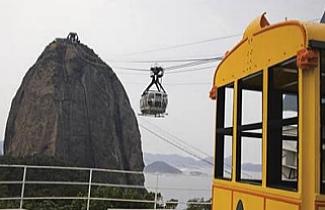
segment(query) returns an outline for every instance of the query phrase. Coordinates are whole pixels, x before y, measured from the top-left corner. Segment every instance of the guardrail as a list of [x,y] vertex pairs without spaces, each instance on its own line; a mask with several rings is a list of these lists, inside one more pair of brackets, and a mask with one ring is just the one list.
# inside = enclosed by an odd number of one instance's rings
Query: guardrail
[[[160,182],[164,174],[146,174],[141,171],[115,170],[111,169],[90,168],[72,167],[50,166],[20,165],[0,165],[0,169],[16,170],[20,171],[20,179],[14,180],[0,180],[0,185],[18,185],[19,195],[8,197],[0,197],[0,201],[19,201],[19,208],[23,209],[25,201],[40,200],[82,200],[86,202],[86,209],[89,210],[91,201],[103,201],[152,204],[153,210],[164,205],[161,200],[158,200],[159,192],[168,190],[171,191],[204,192],[209,194],[211,187],[199,188],[180,187],[175,186],[169,187],[160,186]],[[60,195],[42,196],[26,196],[25,192],[28,187],[35,186],[41,186],[44,185],[57,185],[75,187],[77,186],[87,188],[87,193],[81,196],[68,196]],[[119,198],[113,197],[96,197],[96,195],[92,195],[92,190],[99,187],[108,187],[125,189],[144,190],[154,191],[154,199],[139,199],[120,197]],[[105,177],[109,177],[109,174],[115,174],[119,177],[124,176],[137,176],[144,177],[153,176],[154,178],[152,183],[146,183],[145,186],[141,185],[136,185],[125,183],[113,183],[100,180],[101,181],[96,181],[94,174],[102,173]],[[83,174],[84,180],[46,180],[47,177],[42,177],[42,180],[28,180],[28,173],[41,173],[42,170],[51,171],[54,173],[62,173],[62,174],[70,172],[77,173],[79,172]],[[168,201],[168,204],[195,205],[203,205],[210,206],[211,202],[204,202],[172,201]],[[204,177],[210,180],[210,177]],[[175,175],[172,175],[171,180]],[[180,176],[184,175],[176,175]]]

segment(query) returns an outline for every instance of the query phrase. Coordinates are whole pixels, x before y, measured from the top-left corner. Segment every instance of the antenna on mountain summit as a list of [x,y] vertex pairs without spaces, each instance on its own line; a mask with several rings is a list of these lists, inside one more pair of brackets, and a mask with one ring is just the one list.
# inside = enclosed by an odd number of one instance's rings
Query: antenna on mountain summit
[[80,41],[79,38],[77,34],[78,33],[72,32],[70,32],[67,37],[67,41],[68,40],[73,43],[78,43],[79,45]]

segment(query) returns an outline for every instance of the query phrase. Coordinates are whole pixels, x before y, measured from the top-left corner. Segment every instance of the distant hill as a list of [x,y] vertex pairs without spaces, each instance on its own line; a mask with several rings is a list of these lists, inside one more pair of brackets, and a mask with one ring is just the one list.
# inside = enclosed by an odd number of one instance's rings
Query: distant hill
[[0,155],[3,155],[3,141],[0,141]]
[[244,169],[242,170],[256,172],[261,172],[262,170],[262,165],[250,163],[244,163],[242,167]]
[[178,174],[182,174],[182,171],[162,161],[157,161],[147,165],[144,169],[144,171],[150,173],[161,173]]
[[[187,170],[188,169],[193,172],[197,171],[201,171],[201,169],[205,169],[213,167],[212,163],[214,162],[213,157],[208,157],[202,160],[198,160],[190,157],[185,157],[180,155],[174,154],[158,154],[144,153],[144,161],[147,166],[154,162],[161,161],[162,161],[174,167]],[[244,171],[256,172],[260,172],[262,167],[258,164],[250,163],[243,163],[242,167]],[[230,156],[226,158],[225,159],[225,165],[228,170],[231,168],[232,162],[231,156]]]
[[212,167],[212,165],[208,163],[210,162],[212,163],[213,158],[211,157],[207,157],[206,159],[200,160],[195,159],[190,157],[187,157],[175,154],[158,154],[144,153],[144,159],[145,165],[149,165],[150,164],[157,161],[162,161],[168,164],[178,168],[196,169],[203,168],[208,168]]
[[[242,168],[244,171],[255,172],[261,172],[262,170],[262,165],[258,164],[250,163],[244,163],[242,164]],[[232,164],[231,162],[232,160],[231,156],[226,157],[228,158],[225,158],[224,164],[225,163],[227,169],[231,169],[230,168]]]

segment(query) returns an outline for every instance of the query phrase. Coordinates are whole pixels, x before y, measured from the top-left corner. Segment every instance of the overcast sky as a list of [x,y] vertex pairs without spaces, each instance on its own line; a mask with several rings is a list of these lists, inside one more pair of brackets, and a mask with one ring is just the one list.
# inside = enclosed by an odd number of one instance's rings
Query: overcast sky
[[[139,112],[139,98],[143,90],[150,81],[149,75],[137,72],[124,71],[117,67],[150,68],[151,64],[120,63],[116,61],[174,59],[212,57],[222,55],[242,38],[238,36],[227,39],[183,47],[144,53],[140,52],[237,34],[241,34],[252,19],[266,11],[269,22],[274,23],[287,19],[313,20],[321,17],[325,8],[325,0],[274,0],[270,1],[256,0],[237,1],[231,0],[94,0],[88,1],[76,0],[72,1],[62,0],[0,0],[0,24],[1,30],[0,37],[1,43],[0,58],[1,64],[0,91],[2,102],[0,106],[0,139],[4,138],[5,125],[10,107],[11,101],[23,78],[28,69],[33,65],[45,46],[58,37],[66,37],[70,31],[77,31],[81,41],[91,48],[108,64],[114,69],[126,89],[135,112]],[[163,84],[169,95],[168,116],[160,119],[138,117],[139,123],[162,135],[166,136],[165,130],[205,153],[212,155],[214,142],[215,108],[215,102],[208,99],[208,95],[216,63],[204,64],[212,68],[201,71],[164,75]],[[153,153],[175,153],[186,155],[179,150],[141,129],[143,151]],[[174,65],[176,63],[163,63],[163,67]],[[159,126],[158,130],[154,125]]]

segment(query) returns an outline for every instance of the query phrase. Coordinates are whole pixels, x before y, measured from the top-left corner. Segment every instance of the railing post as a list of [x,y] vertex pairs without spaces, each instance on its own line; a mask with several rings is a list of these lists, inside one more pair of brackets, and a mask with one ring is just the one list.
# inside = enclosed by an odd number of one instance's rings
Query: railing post
[[24,166],[23,174],[22,183],[21,191],[20,202],[20,209],[24,208],[23,207],[24,194],[25,188],[26,174],[27,170],[27,166]]
[[93,169],[90,169],[89,174],[89,180],[88,191],[87,206],[87,210],[89,210],[90,204],[91,192],[92,178]]
[[158,186],[159,178],[159,174],[157,174],[156,180],[155,195],[154,209],[157,209],[158,193]]

